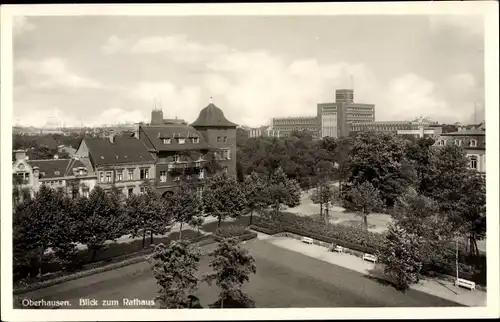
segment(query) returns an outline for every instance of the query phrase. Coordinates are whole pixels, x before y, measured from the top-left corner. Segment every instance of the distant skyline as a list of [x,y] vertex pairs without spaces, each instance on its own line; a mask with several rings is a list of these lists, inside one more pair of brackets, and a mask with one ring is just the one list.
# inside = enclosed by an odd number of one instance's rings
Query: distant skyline
[[445,123],[470,123],[474,121],[474,103],[478,108],[477,122],[484,121],[484,37],[483,22],[481,16],[372,16],[254,16],[142,17],[92,16],[30,17],[16,18],[14,26],[14,117],[22,126],[46,126],[52,123],[63,123],[67,126],[113,124],[128,122],[148,121],[155,103],[163,109],[165,118],[181,118],[192,123],[211,98],[223,110],[227,118],[236,123],[249,126],[267,125],[272,117],[316,115],[316,103],[334,101],[334,89],[354,87],[356,102],[376,104],[376,121],[409,120],[421,115]]

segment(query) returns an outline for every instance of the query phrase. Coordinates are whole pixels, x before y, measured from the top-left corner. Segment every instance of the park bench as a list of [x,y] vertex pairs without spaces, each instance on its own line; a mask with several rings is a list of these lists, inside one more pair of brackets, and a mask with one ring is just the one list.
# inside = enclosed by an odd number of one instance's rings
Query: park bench
[[335,245],[333,244],[331,245],[329,250],[332,252],[336,252],[343,253],[344,248],[342,246],[338,245]]
[[308,244],[313,244],[313,239],[308,237],[302,237],[301,241]]
[[459,278],[455,280],[455,285],[457,286],[461,286],[469,289],[472,290],[470,291],[475,290],[475,282],[474,282],[464,279]]
[[372,261],[370,262],[376,263],[377,261],[377,256],[370,254],[366,253],[364,254],[362,259],[368,261]]

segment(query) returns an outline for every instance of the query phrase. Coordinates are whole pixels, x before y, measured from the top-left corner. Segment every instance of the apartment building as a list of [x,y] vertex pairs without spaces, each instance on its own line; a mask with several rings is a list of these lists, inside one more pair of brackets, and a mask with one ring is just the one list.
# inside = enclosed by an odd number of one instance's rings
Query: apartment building
[[201,195],[204,183],[211,174],[208,165],[213,157],[223,170],[230,175],[236,176],[236,130],[237,124],[233,123],[226,119],[222,110],[211,103],[201,110],[199,116],[192,124],[188,125],[184,122],[163,119],[163,114],[161,110],[155,109],[152,113],[152,119],[150,124],[138,124],[135,137],[146,146],[147,150],[155,156],[155,187],[158,193],[164,195],[172,192],[175,187],[181,182],[187,182],[197,187],[197,191]]
[[120,189],[125,196],[144,192],[146,182],[150,182],[154,185],[155,175],[155,158],[141,141],[131,137],[116,137],[112,135],[107,138],[84,137],[75,155],[79,158],[81,162],[88,164],[93,170],[97,176],[97,180],[96,184],[106,191],[110,191],[113,185]]
[[34,160],[28,160],[25,150],[16,150],[13,164],[14,188],[19,190],[20,194],[20,201],[35,196],[36,192],[40,189],[41,185],[45,185],[51,188],[64,192],[73,197],[78,195],[87,196],[96,184],[97,178],[91,167],[86,166],[79,158],[64,159]]

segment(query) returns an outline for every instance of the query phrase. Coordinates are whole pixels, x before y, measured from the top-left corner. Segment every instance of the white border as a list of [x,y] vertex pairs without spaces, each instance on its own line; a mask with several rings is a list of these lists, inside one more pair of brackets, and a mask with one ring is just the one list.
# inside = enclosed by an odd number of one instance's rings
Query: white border
[[[140,5],[136,4],[118,5],[22,5],[2,6],[1,11],[1,159],[2,212],[1,218],[2,272],[1,276],[2,292],[2,320],[11,321],[35,321],[120,320],[188,320],[267,319],[341,319],[364,318],[370,319],[389,318],[466,318],[499,317],[499,233],[498,202],[499,148],[498,133],[499,106],[498,84],[499,56],[498,3],[494,1],[448,2],[429,2],[347,3],[239,4],[200,4]],[[485,64],[486,92],[485,96],[487,127],[487,203],[488,215],[487,250],[488,279],[487,308],[355,308],[351,309],[341,308],[315,309],[310,308],[292,309],[261,309],[245,310],[243,317],[240,310],[203,310],[202,315],[199,310],[177,310],[173,311],[155,310],[40,310],[31,311],[12,309],[12,259],[11,255],[12,243],[11,191],[12,111],[12,16],[19,15],[54,16],[85,15],[122,15],[127,16],[166,15],[304,15],[452,15],[475,14],[482,15],[485,20]]]

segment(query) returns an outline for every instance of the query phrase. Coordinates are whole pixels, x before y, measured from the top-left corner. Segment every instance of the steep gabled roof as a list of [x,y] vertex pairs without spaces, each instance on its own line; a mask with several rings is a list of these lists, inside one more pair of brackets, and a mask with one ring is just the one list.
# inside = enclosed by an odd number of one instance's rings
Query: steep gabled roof
[[88,148],[90,156],[95,166],[110,164],[144,163],[154,163],[154,157],[148,152],[147,148],[142,141],[134,138],[124,137],[116,137],[112,144],[109,138],[86,138],[84,139]]
[[39,169],[41,179],[60,178],[69,176],[73,176],[72,169],[85,166],[80,160],[74,159],[60,159],[56,160],[30,160],[26,162],[32,167],[38,167]]
[[[208,149],[208,145],[203,137],[196,129],[191,126],[174,124],[165,124],[163,125],[141,125],[141,128],[146,135],[148,140],[150,141],[156,151],[178,151],[185,150]],[[185,138],[185,143],[181,144],[177,142],[177,138]],[[199,138],[199,143],[193,143],[191,138]],[[169,144],[165,144],[163,143],[163,139],[171,139]]]
[[196,127],[196,126],[205,127],[236,127],[238,124],[233,123],[226,119],[222,110],[216,106],[212,102],[208,106],[201,110],[199,115],[197,119],[190,125]]

